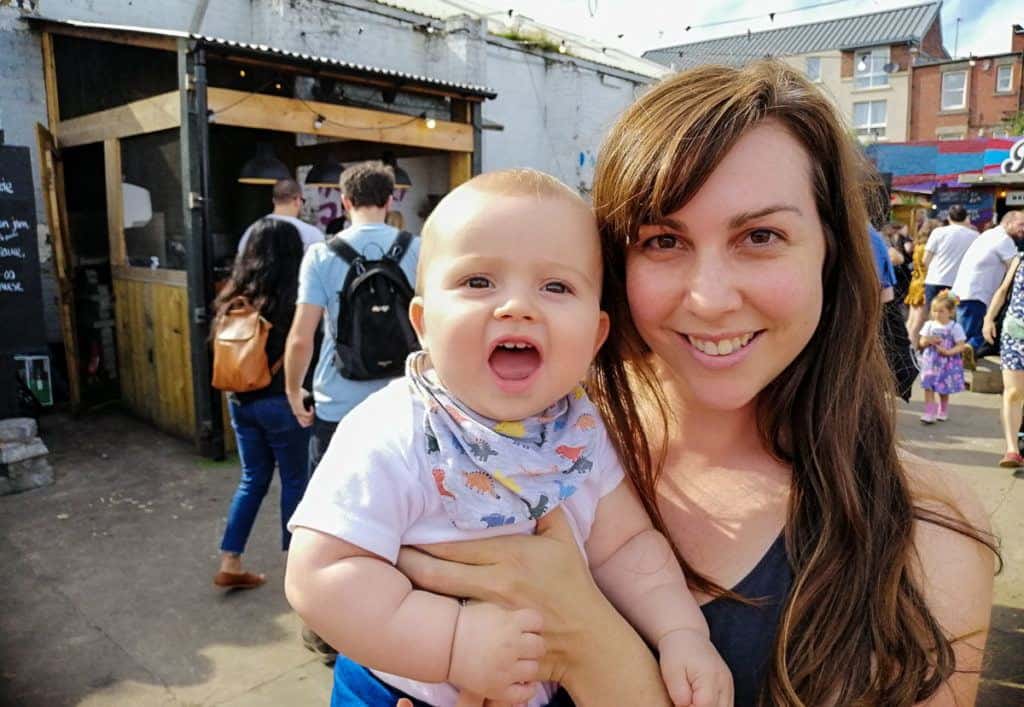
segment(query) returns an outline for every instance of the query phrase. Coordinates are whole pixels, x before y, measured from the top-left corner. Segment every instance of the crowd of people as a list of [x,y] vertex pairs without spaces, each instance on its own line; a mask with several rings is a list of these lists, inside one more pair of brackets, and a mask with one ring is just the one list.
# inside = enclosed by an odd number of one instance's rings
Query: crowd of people
[[[264,321],[260,388],[231,393],[231,413],[243,471],[224,535],[217,586],[252,588],[266,580],[241,565],[246,539],[276,464],[282,477],[282,546],[287,551],[286,596],[305,623],[303,640],[335,667],[331,707],[608,704],[683,705],[972,704],[988,630],[997,547],[977,498],[957,477],[896,448],[892,383],[879,330],[885,300],[908,305],[904,335],[920,349],[931,421],[948,418],[958,362],[977,332],[994,342],[995,309],[1010,302],[1001,330],[1005,357],[1018,355],[1017,425],[1024,396],[1024,277],[995,236],[967,234],[962,210],[950,209],[950,223],[912,241],[902,229],[886,229],[880,257],[901,269],[879,291],[875,257],[866,234],[869,167],[829,101],[798,72],[779,62],[759,61],[742,68],[700,67],[668,77],[637,100],[612,127],[597,162],[591,205],[554,178],[528,169],[475,176],[441,200],[416,238],[386,223],[394,186],[389,167],[367,162],[345,169],[340,185],[348,226],[324,242],[307,242],[279,209],[298,204],[291,183],[275,188],[275,215],[253,225],[216,306],[214,342],[240,354],[239,337],[218,336],[240,301],[258,310]],[[1001,266],[991,293],[991,254],[971,251],[985,239]],[[1024,222],[1008,216],[1001,235],[1024,239]],[[968,261],[980,274],[958,279]]]
[[[948,211],[948,224],[932,218],[919,225],[915,239],[909,238],[907,225],[888,223],[882,228],[897,281],[906,283],[902,300],[906,308],[906,331],[916,355],[926,402],[921,420],[925,425],[949,419],[948,396],[965,389],[963,368],[974,369],[976,359],[999,352],[1001,361],[1004,395],[1001,420],[1007,449],[999,465],[1010,469],[1024,466],[1020,451],[1021,406],[1024,399],[1024,331],[1014,327],[1016,312],[1024,314],[1024,292],[1013,284],[1021,249],[1024,245],[1024,213],[1011,209],[1002,214],[999,223],[979,234],[962,205],[952,205]],[[1005,326],[1008,315],[1011,326]]]

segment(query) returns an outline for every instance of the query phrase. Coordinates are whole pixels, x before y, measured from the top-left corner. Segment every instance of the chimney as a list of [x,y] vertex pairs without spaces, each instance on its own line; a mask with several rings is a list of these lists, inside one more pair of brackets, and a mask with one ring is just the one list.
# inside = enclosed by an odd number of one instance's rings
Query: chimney
[[1012,29],[1011,52],[1017,53],[1024,52],[1024,26],[1017,24],[1013,24]]

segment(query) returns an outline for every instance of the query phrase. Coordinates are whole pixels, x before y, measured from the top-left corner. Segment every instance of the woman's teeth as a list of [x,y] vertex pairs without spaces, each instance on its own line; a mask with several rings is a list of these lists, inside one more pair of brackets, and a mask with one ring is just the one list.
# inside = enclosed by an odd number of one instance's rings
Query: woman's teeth
[[719,340],[717,343],[713,341],[703,340],[687,335],[688,340],[695,348],[708,355],[715,356],[721,356],[728,355],[747,345],[753,337],[754,333],[750,333],[728,339]]
[[533,348],[533,346],[527,343],[521,342],[508,342],[506,343],[499,344],[499,348],[502,348],[510,350],[520,350],[522,349]]

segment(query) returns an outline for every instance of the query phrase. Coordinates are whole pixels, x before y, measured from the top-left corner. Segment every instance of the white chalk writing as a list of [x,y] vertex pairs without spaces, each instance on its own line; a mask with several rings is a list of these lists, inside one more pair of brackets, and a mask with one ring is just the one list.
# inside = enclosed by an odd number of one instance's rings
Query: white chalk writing
[[15,258],[24,259],[27,257],[24,252],[20,247],[0,247],[0,258]]
[[15,193],[13,183],[4,179],[0,178],[0,193],[4,193],[12,195]]

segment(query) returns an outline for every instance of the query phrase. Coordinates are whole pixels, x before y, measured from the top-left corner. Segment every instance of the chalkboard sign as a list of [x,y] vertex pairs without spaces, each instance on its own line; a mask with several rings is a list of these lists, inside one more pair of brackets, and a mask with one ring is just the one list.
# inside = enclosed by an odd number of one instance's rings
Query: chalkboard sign
[[994,205],[994,197],[992,191],[985,191],[968,188],[960,189],[937,188],[933,193],[932,202],[937,208],[933,210],[932,216],[939,219],[947,219],[949,208],[957,203],[965,207],[968,213],[968,220],[981,230],[987,229],[991,225]]
[[0,146],[0,355],[33,353],[45,348],[46,341],[43,313],[34,194],[29,147]]

